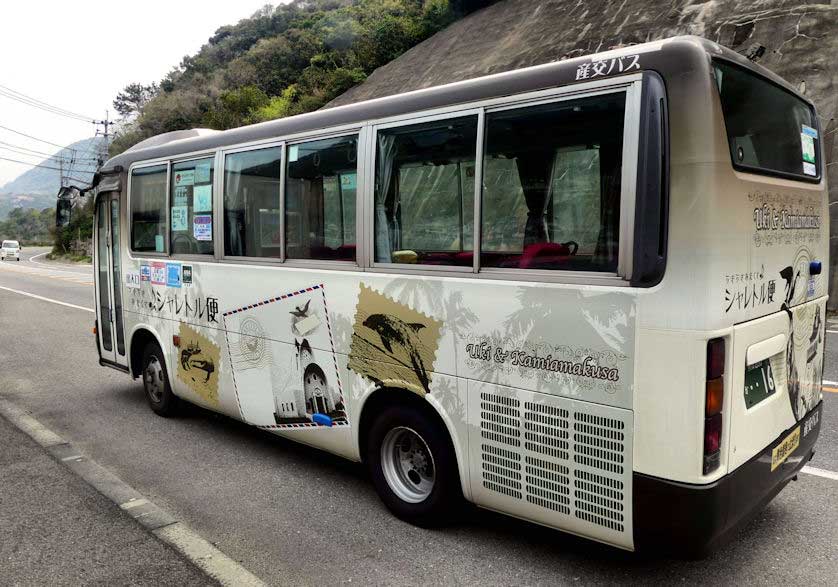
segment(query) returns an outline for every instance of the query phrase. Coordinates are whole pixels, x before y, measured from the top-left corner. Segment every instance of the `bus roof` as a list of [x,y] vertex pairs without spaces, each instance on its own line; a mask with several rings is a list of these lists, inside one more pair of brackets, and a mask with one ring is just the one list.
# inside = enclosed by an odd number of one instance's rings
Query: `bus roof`
[[331,108],[223,131],[196,129],[163,134],[146,140],[107,161],[99,174],[113,173],[120,167],[127,169],[132,163],[212,150],[224,147],[324,129],[464,103],[589,81],[592,76],[591,66],[605,62],[607,71],[600,79],[641,71],[658,71],[666,80],[671,74],[695,67],[696,60],[706,61],[711,57],[721,57],[747,68],[769,79],[810,104],[809,100],[779,76],[718,44],[697,36],[679,36],[663,40],[630,46],[591,55],[529,67]]

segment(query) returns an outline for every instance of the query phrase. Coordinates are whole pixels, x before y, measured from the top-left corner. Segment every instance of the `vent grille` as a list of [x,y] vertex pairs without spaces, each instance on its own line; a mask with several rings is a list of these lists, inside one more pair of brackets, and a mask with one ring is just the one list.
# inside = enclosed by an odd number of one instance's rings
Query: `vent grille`
[[590,414],[582,412],[575,412],[573,429],[574,451],[574,459],[576,463],[612,473],[620,474],[624,473],[624,423],[619,420]]
[[521,499],[521,456],[517,453],[487,444],[482,444],[482,474],[484,487],[489,489],[517,499]]
[[[612,532],[631,534],[630,489],[630,414],[623,410],[577,401],[514,390],[515,394],[523,399],[485,392],[479,394],[480,410],[480,445],[482,487],[516,502],[536,506],[543,514],[534,514],[535,508],[523,511],[525,516],[596,536],[613,536]],[[560,524],[556,516],[568,516]]]
[[481,393],[481,436],[486,439],[516,447],[521,446],[520,435],[520,402],[516,399],[488,393]]
[[529,402],[525,402],[524,423],[525,432],[524,436],[526,449],[559,459],[569,460],[569,423],[568,418],[569,414],[567,410],[546,405]]

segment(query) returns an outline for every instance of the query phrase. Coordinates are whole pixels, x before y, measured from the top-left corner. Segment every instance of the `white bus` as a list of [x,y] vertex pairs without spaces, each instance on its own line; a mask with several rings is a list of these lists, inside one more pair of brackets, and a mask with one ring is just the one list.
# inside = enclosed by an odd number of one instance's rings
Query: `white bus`
[[818,122],[813,104],[777,76],[714,43],[694,37],[680,37],[224,131],[182,131],[148,139],[107,162],[96,179],[96,329],[100,362],[142,380],[152,410],[169,417],[184,400],[283,436],[366,464],[383,503],[401,518],[423,526],[447,521],[461,500],[629,550],[665,546],[705,553],[772,498],[812,458],[819,429],[828,256],[827,191]]

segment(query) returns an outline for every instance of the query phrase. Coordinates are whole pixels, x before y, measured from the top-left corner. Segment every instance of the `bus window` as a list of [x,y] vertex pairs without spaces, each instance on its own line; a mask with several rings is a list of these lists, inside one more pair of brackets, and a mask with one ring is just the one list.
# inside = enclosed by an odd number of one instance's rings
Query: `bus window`
[[472,266],[475,158],[477,139],[477,116],[437,121],[378,131],[375,206],[375,261],[385,263],[416,263],[430,265],[455,265]]
[[280,196],[281,146],[230,154],[225,157],[224,198],[224,251],[226,256],[267,257],[280,258],[281,252],[280,216]]
[[167,165],[158,165],[133,170],[131,176],[131,228],[132,250],[139,252],[147,252],[166,253],[166,248],[165,236],[168,229],[166,205],[166,183]]
[[796,96],[765,79],[740,67],[721,61],[714,61],[715,76],[719,92],[731,156],[734,166],[752,171],[795,176],[813,180],[820,176],[819,147],[817,125],[812,107]]
[[620,191],[625,93],[605,95],[487,114],[482,204],[481,267],[615,272],[617,268],[618,256]]
[[212,255],[214,250],[213,243],[213,195],[214,161],[212,157],[203,159],[181,162],[173,164],[171,178],[171,254],[201,254]]
[[291,145],[287,149],[287,170],[285,203],[286,257],[290,259],[307,259],[355,261],[356,233],[355,218],[357,171],[357,135],[348,137],[332,138]]

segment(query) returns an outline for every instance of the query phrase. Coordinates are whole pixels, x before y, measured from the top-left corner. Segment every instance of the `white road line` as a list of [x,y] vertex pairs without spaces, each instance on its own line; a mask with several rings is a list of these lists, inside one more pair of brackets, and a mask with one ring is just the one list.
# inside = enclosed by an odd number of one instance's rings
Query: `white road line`
[[71,273],[79,275],[88,275],[87,271],[80,271],[71,266],[64,267],[53,263],[43,263],[35,261],[35,259],[46,255],[51,251],[47,251],[29,258],[28,261],[35,265],[57,271],[63,273]]
[[826,332],[829,333],[838,334],[838,330],[831,330],[827,329]]
[[801,472],[825,478],[833,480],[838,481],[838,473],[830,471],[809,466],[804,466],[801,470]]
[[29,262],[30,262],[37,265],[47,266],[45,264],[39,263],[33,260],[35,259],[46,255],[51,251],[47,251],[39,254],[29,258]]
[[0,286],[0,289],[11,292],[48,302],[72,308],[86,311],[91,313],[95,313],[94,309],[84,307],[57,300],[18,290],[11,288]]
[[838,381],[836,381],[824,380],[826,379],[822,380],[822,384],[827,385],[838,386]]

